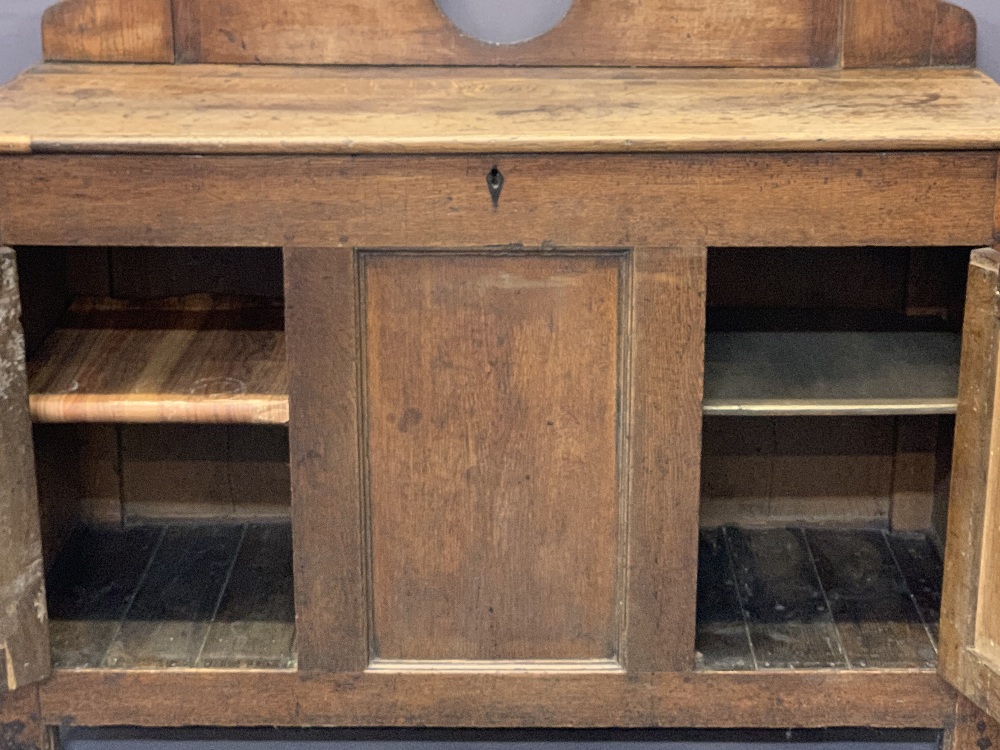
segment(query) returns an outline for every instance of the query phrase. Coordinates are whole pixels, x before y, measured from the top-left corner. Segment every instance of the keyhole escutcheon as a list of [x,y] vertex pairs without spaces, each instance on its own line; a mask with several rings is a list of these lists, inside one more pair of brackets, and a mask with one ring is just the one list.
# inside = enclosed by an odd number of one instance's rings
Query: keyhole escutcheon
[[498,208],[501,191],[502,191],[505,179],[503,175],[499,170],[495,164],[487,175],[486,181],[494,208]]

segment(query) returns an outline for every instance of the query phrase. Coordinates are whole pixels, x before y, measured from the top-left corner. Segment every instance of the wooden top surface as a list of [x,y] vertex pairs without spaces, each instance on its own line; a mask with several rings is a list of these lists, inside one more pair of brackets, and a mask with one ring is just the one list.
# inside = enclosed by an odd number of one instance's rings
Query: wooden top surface
[[842,151],[1000,148],[1000,87],[982,74],[971,70],[925,69],[884,71],[543,69],[421,68],[357,68],[47,64],[27,72],[0,91],[0,152],[178,153],[191,154],[238,153],[401,153]]

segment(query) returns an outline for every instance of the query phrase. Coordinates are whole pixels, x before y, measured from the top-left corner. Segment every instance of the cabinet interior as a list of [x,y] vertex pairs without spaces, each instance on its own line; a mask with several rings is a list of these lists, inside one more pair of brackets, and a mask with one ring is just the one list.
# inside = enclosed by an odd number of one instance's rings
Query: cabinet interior
[[18,254],[47,580],[53,662],[57,668],[293,668],[295,664],[290,499],[282,256],[278,249],[126,248],[21,248]]
[[944,535],[969,248],[756,248],[710,249],[708,263],[705,404],[703,435],[697,662],[702,669],[931,669],[935,668]]
[[[55,664],[63,668],[295,668],[294,629],[282,254],[278,249],[121,248],[20,248],[19,258]],[[722,248],[709,250],[696,664],[706,670],[795,669],[934,669],[944,533],[968,248]]]

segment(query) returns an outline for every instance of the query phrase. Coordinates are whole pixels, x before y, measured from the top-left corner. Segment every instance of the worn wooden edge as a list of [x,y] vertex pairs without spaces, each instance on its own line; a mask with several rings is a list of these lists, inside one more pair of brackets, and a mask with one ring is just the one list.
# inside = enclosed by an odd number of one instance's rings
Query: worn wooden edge
[[939,667],[943,676],[961,689],[969,690],[976,678],[969,674],[967,659],[974,644],[985,509],[991,471],[991,458],[997,376],[997,353],[1000,334],[1000,286],[1000,252],[987,249],[974,251],[970,262],[959,386],[958,419],[956,423],[947,534],[940,626]]
[[0,523],[4,531],[5,544],[0,559],[0,660],[1,690],[12,691],[46,677],[49,673],[50,663],[38,497],[30,420],[28,412],[27,379],[16,256],[13,249],[0,246]]
[[813,671],[661,673],[637,677],[623,674],[428,674],[348,673],[340,675],[267,670],[257,671],[176,670],[160,671],[81,670],[56,672],[41,688],[41,713],[45,723],[88,726],[113,725],[153,726],[240,725],[306,726],[633,727],[737,728],[850,726],[943,728],[954,710],[955,692],[932,671]]
[[549,154],[756,154],[852,152],[907,152],[960,151],[971,152],[994,151],[1000,148],[1000,135],[979,135],[956,141],[933,131],[922,135],[899,137],[886,136],[833,139],[788,135],[764,140],[740,137],[691,136],[680,141],[669,134],[649,135],[640,134],[626,139],[567,135],[540,136],[527,140],[456,134],[443,139],[439,136],[402,136],[389,141],[382,137],[353,136],[348,138],[322,136],[200,137],[196,136],[162,137],[118,136],[104,140],[83,136],[76,138],[15,137],[9,141],[0,141],[0,153],[103,155],[135,154],[139,155],[240,156],[274,155],[305,156],[346,155],[424,155]]
[[73,397],[60,394],[34,393],[29,398],[32,420],[36,423],[130,423],[139,424],[162,423],[263,424],[284,425],[288,424],[288,398],[284,395],[252,394],[222,397],[199,397],[179,395],[125,395],[90,395]]
[[171,0],[63,0],[44,11],[42,22],[42,43],[44,60],[54,62],[103,62],[174,63],[174,45]]

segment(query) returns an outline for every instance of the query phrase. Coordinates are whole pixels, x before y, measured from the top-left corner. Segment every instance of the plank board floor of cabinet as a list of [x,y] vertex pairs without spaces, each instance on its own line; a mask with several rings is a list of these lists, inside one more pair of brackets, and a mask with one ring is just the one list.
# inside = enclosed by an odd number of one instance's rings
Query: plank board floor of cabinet
[[252,524],[192,524],[79,527],[49,570],[47,584],[53,666],[64,669],[99,668],[155,669],[174,668],[293,669],[296,665],[290,524],[284,523]]
[[938,615],[943,566],[934,544],[924,535],[892,533],[874,530],[822,530],[791,528],[748,529],[725,527],[702,530],[700,535],[697,640],[697,665],[702,670],[831,669],[932,669],[936,667]]

